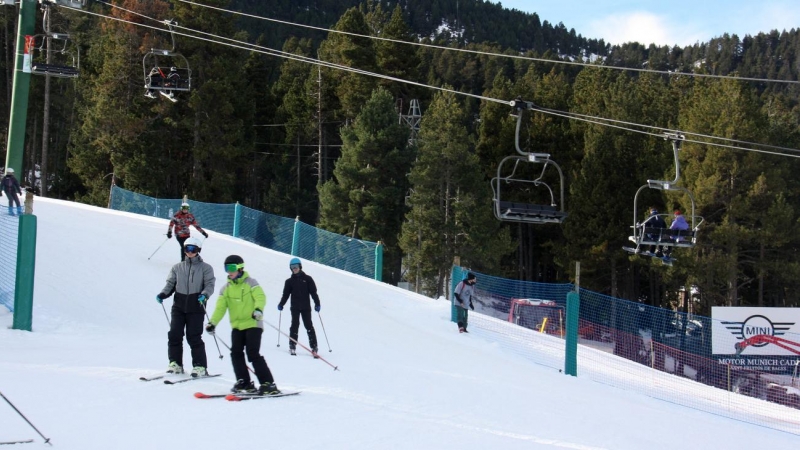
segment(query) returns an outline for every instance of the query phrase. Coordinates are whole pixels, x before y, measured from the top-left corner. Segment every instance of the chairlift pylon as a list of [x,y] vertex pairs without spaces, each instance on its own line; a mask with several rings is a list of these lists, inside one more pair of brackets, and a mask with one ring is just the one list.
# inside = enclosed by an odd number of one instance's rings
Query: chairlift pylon
[[[685,139],[684,135],[677,133],[664,133],[665,139],[670,141],[672,145],[675,165],[675,177],[672,181],[654,180],[647,180],[647,183],[639,188],[634,198],[632,234],[628,239],[637,245],[633,247],[623,247],[627,252],[635,254],[646,253],[646,248],[653,246],[664,248],[668,247],[677,248],[691,248],[695,246],[697,240],[699,228],[704,219],[696,214],[696,204],[692,193],[687,189],[678,185],[680,178],[680,170],[679,153],[682,143]],[[638,207],[639,195],[645,189],[652,189],[664,191],[677,191],[685,193],[691,202],[691,212],[688,230],[681,230],[648,226],[653,216],[669,216],[669,214],[658,214],[652,215],[643,222],[639,222]]]
[[[523,152],[519,146],[519,137],[523,111],[534,109],[534,103],[518,99],[510,102],[517,119],[515,137],[515,146],[517,154],[505,157],[499,164],[497,170],[497,176],[492,179],[494,213],[496,218],[502,221],[540,224],[545,223],[563,223],[567,216],[564,200],[564,177],[560,166],[545,153]],[[513,186],[512,192],[523,191],[525,186],[532,186],[536,188],[543,188],[549,194],[550,204],[538,204],[509,200],[508,194],[503,192],[503,186]],[[560,185],[560,195],[558,203],[552,188],[545,182],[544,177],[548,167],[554,167],[558,174]],[[525,178],[517,174],[517,169],[521,168],[521,163],[542,164],[542,170],[537,178],[533,179]]]
[[176,24],[173,20],[165,20],[164,24],[168,26],[172,42],[172,49],[162,49],[152,48],[143,57],[144,86],[147,91],[146,95],[155,98],[154,92],[158,92],[174,101],[174,92],[187,92],[191,90],[191,70],[187,58],[175,50],[175,40],[173,28]]

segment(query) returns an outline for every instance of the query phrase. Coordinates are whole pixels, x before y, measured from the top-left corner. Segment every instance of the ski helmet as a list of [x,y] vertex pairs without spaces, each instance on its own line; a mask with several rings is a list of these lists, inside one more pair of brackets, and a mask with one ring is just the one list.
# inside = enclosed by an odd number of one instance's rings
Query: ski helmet
[[14,174],[15,172],[13,168],[9,167],[6,169],[6,173],[7,175],[10,174]]
[[244,262],[241,256],[235,255],[230,255],[224,260],[225,272],[242,271],[244,268]]
[[184,251],[191,251],[189,247],[195,248],[199,254],[202,247],[202,245],[199,239],[192,237],[188,238],[184,243]]
[[291,266],[297,265],[299,269],[302,269],[302,264],[300,259],[298,258],[292,258],[289,265],[290,267],[290,271],[293,267]]
[[181,209],[189,210],[190,206],[187,202],[183,202],[181,205]]

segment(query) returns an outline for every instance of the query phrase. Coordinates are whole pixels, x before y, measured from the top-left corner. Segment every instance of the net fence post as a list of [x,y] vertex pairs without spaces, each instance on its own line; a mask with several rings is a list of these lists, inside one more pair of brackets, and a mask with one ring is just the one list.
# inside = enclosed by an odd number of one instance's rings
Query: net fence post
[[293,231],[291,251],[291,256],[298,256],[299,247],[300,233],[300,216],[296,216]]
[[566,304],[566,331],[565,354],[565,365],[564,372],[566,375],[577,376],[577,350],[580,300],[580,289],[579,285],[580,263],[576,263],[576,277],[575,290],[571,292],[567,293]]
[[234,216],[233,231],[232,233],[233,237],[239,237],[240,231],[241,204],[237,201],[234,207]]
[[12,329],[32,331],[32,310],[34,283],[37,225],[37,217],[30,214],[23,214],[19,219],[17,257],[13,325]]
[[375,258],[374,279],[378,281],[382,281],[383,259],[383,246],[382,241],[378,241],[375,250]]

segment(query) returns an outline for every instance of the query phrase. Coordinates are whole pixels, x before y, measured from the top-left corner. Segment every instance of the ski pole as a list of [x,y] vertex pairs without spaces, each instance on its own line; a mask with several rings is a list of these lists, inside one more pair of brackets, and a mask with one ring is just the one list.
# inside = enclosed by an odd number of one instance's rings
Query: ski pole
[[263,322],[267,324],[274,329],[275,329],[281,334],[287,337],[291,341],[300,346],[322,361],[334,368],[335,371],[339,370],[337,365],[335,366],[317,354],[307,347],[297,341],[290,336],[284,333],[270,323],[266,321]]
[[[220,338],[219,340],[228,350],[232,352],[231,348]],[[245,365],[250,372],[255,375],[257,375],[256,374],[253,369],[250,368],[249,365],[245,364]]]
[[[223,359],[223,355],[221,353],[217,340],[215,333],[212,333],[212,337],[214,338],[215,344],[218,350],[219,355],[219,359]],[[205,303],[201,303],[202,306],[205,314],[208,319],[209,323],[211,322],[209,316],[205,307]]]
[[0,392],[0,396],[2,396],[5,401],[28,423],[44,440],[44,442],[52,446],[50,439],[45,437],[27,418],[24,414],[22,414],[5,395]]
[[279,316],[278,335],[277,347],[280,347],[280,330],[282,314],[282,310],[280,310],[279,312]]
[[164,244],[165,243],[169,240],[169,236],[168,238],[166,238],[148,258],[149,261],[155,254]]
[[172,327],[171,326],[171,322],[164,306],[162,302],[161,305],[165,315],[165,317],[168,323],[168,326]]
[[322,320],[320,312],[318,310],[318,316],[320,320],[320,323],[322,327],[326,340],[326,342],[329,348],[329,352],[332,352],[325,329],[324,324]]

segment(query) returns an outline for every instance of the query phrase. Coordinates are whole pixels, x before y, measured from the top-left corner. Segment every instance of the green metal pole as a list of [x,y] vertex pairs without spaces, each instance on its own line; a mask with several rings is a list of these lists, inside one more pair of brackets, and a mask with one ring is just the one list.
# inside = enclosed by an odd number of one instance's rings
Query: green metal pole
[[564,373],[567,375],[577,376],[577,352],[578,334],[580,299],[578,292],[568,292],[566,302],[566,333],[565,366]]
[[31,214],[22,214],[19,219],[17,258],[13,323],[13,329],[32,331],[32,312],[34,284],[37,226],[37,217]]
[[295,220],[293,231],[293,235],[291,251],[291,255],[298,256],[299,249],[300,233],[300,223],[299,216],[297,216]]
[[375,250],[375,264],[374,279],[378,281],[382,281],[383,261],[383,245],[381,241],[378,241]]
[[236,201],[235,207],[234,214],[233,237],[239,237],[240,229],[241,207],[240,203]]
[[[31,74],[30,69],[30,59],[25,63],[26,36],[34,34],[35,21],[37,4],[36,0],[20,0],[15,66],[13,80],[13,89],[10,114],[7,147],[7,153],[5,167],[10,167],[16,170],[20,177],[24,178],[24,172],[22,167],[27,115],[29,92]],[[29,52],[28,58],[32,57]]]

